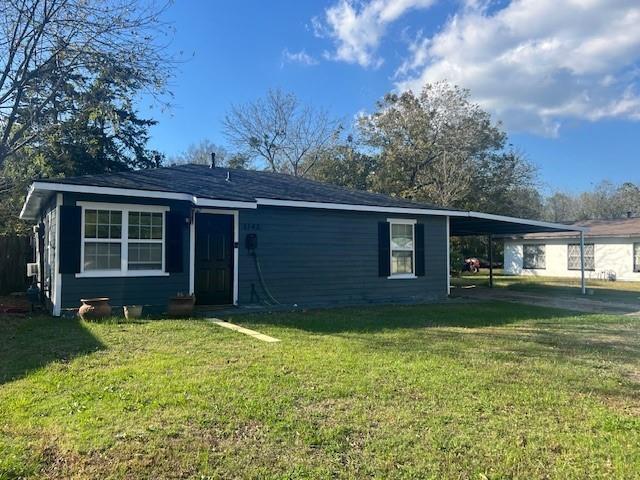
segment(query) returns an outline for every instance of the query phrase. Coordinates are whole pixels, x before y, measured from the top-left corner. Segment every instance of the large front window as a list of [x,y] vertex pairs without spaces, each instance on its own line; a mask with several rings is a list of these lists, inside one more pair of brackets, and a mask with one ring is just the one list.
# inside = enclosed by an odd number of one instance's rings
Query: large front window
[[82,274],[98,276],[102,274],[107,275],[126,275],[130,273],[138,275],[163,273],[164,269],[164,215],[165,207],[90,204],[83,204],[83,243]]
[[535,244],[524,244],[523,247],[523,269],[545,269],[546,267],[545,245]]
[[[580,244],[568,244],[568,270],[581,270]],[[594,244],[584,244],[584,269],[592,271],[595,270],[595,261],[594,252],[595,254]]]
[[415,222],[407,220],[389,220],[390,226],[391,276],[404,277],[409,277],[415,274],[414,230]]

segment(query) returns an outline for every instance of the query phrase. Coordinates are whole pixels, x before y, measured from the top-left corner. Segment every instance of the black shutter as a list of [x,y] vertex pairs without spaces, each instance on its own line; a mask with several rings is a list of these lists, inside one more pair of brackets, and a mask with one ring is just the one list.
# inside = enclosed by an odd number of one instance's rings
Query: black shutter
[[166,231],[165,254],[165,270],[169,273],[179,273],[183,272],[183,234],[186,223],[184,215],[174,212],[166,212]]
[[66,274],[79,273],[81,264],[81,243],[82,239],[81,222],[82,209],[79,206],[63,205],[59,207],[59,224],[60,228],[59,237],[60,242],[59,249],[59,273]]
[[425,241],[424,224],[415,224],[415,240],[416,244],[415,248],[416,264],[415,272],[416,276],[425,276]]
[[379,274],[380,277],[388,277],[390,274],[390,226],[388,222],[378,222],[378,252]]

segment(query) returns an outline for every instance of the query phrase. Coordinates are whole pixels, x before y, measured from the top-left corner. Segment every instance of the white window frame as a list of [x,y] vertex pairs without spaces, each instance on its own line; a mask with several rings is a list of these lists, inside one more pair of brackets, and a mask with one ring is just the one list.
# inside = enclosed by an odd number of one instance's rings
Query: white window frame
[[[390,262],[389,267],[390,275],[386,278],[391,279],[413,279],[418,278],[415,273],[416,269],[416,252],[415,229],[415,225],[417,224],[417,220],[413,219],[393,218],[387,218],[387,222],[389,223],[389,260]],[[392,273],[393,263],[393,257],[392,234],[393,224],[412,225],[412,273]],[[407,250],[403,250],[395,249],[398,251],[409,251]]]
[[[117,277],[135,277],[166,276],[170,274],[166,272],[165,259],[166,237],[166,213],[170,207],[161,206],[95,202],[76,202],[76,205],[82,207],[81,222],[81,272],[75,274],[76,278]],[[119,240],[121,247],[121,268],[117,270],[84,270],[84,254],[86,242],[102,241],[115,244],[119,239],[85,239],[85,215],[88,210],[114,210],[122,212],[122,234]],[[162,230],[161,251],[162,266],[161,270],[128,270],[128,243],[147,243],[147,240],[133,239],[129,240],[128,233],[129,212],[147,212],[163,214]],[[158,243],[157,239],[151,243]]]

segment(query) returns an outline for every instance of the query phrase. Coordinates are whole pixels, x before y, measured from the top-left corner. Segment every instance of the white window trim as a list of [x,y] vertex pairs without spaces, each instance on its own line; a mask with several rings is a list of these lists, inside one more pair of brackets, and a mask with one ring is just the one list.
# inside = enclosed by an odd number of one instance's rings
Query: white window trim
[[[164,206],[93,202],[76,202],[76,205],[82,207],[81,222],[81,272],[74,274],[76,278],[130,277],[168,276],[165,264],[166,232],[166,212],[170,210],[169,207]],[[121,270],[84,270],[84,258],[85,242],[116,243],[116,239],[85,239],[85,213],[87,209],[106,210],[116,210],[122,212],[122,232],[120,240],[121,250]],[[131,243],[161,243],[162,247],[161,258],[163,267],[159,270],[128,270],[128,215],[130,211],[140,212],[163,213],[162,242],[155,241],[151,242],[143,240],[131,239]]]
[[[416,267],[415,261],[416,261],[415,224],[417,224],[417,220],[413,219],[399,218],[387,218],[387,222],[389,223],[389,238],[390,272],[391,272],[393,263],[393,252],[394,250],[392,246],[392,228],[393,224],[412,225],[412,265],[413,273],[395,273],[397,274],[390,273],[387,279],[414,279],[418,278],[415,273]],[[401,250],[395,249],[398,251],[403,251]]]

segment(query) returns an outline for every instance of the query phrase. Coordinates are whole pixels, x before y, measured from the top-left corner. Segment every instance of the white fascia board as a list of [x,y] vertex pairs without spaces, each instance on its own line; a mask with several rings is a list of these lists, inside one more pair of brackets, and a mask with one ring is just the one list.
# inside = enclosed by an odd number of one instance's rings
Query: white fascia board
[[26,211],[32,197],[35,189],[34,184],[32,184],[29,188],[26,198],[19,215],[19,218],[23,220],[29,220],[33,219],[31,217],[27,218],[26,215]]
[[187,201],[197,206],[208,207],[235,208],[257,208],[257,204],[253,202],[235,201],[200,198],[190,194],[184,193],[134,189],[85,185],[64,184],[60,183],[36,181],[31,185],[20,214],[20,218],[25,219],[30,219],[26,213],[30,203],[33,199],[34,192],[41,191],[97,194],[106,195],[175,200]]
[[194,204],[199,207],[209,207],[232,208],[244,208],[257,209],[257,203],[255,202],[238,201],[222,200],[194,197]]
[[547,228],[551,228],[562,231],[588,232],[588,227],[581,227],[543,221],[525,219],[521,218],[470,211],[468,214],[469,217],[513,223],[543,227]]
[[309,208],[352,211],[361,211],[385,213],[414,214],[412,215],[436,215],[445,216],[449,215],[458,216],[466,216],[468,212],[416,208],[375,206],[351,204],[328,203],[322,202],[296,201],[271,199],[265,198],[257,198],[257,205],[305,208]]

